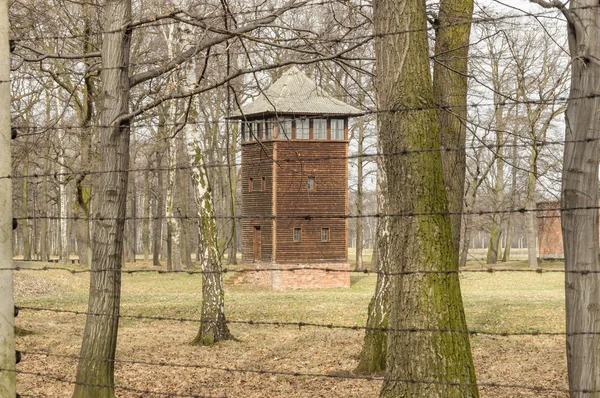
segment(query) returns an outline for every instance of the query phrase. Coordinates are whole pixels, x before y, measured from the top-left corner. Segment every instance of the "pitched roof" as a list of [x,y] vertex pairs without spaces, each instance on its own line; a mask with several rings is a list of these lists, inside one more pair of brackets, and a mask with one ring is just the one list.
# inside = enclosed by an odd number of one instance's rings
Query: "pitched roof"
[[296,66],[292,66],[254,101],[233,114],[232,118],[237,119],[266,113],[299,114],[352,115],[359,115],[362,111],[334,98],[326,93],[301,71]]

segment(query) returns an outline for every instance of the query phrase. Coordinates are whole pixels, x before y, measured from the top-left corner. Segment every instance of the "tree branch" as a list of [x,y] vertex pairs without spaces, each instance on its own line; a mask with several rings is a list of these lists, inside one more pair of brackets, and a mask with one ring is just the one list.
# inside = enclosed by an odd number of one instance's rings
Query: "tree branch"
[[221,43],[233,37],[238,36],[256,29],[272,22],[287,11],[303,6],[307,2],[296,3],[297,0],[289,0],[286,4],[276,11],[265,17],[253,21],[240,28],[222,34],[216,37],[207,39],[200,41],[193,47],[185,51],[164,65],[149,71],[139,73],[130,78],[130,87],[133,87],[141,83],[159,76],[166,72],[174,69],[194,56],[210,47]]
[[290,65],[300,65],[309,64],[336,59],[342,55],[351,51],[361,46],[370,41],[370,37],[347,49],[333,55],[321,58],[308,60],[291,60],[269,65],[265,65],[253,68],[243,69],[235,71],[218,82],[204,87],[199,87],[189,91],[172,93],[157,99],[144,106],[139,108],[128,114],[122,115],[115,120],[112,124],[118,124],[123,123],[169,100],[185,98],[211,90],[221,86],[238,77],[246,74],[278,68]]

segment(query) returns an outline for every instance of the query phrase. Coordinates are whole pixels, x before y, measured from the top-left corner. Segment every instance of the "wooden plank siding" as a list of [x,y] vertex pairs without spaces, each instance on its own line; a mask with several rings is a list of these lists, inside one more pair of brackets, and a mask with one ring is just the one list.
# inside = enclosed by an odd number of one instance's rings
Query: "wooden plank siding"
[[[246,166],[242,167],[242,215],[247,216],[258,216],[263,218],[250,219],[246,217],[242,219],[242,262],[249,263],[254,261],[253,244],[255,227],[261,227],[261,261],[271,261],[273,249],[273,219],[263,217],[272,215],[273,183],[273,177],[272,173],[273,167],[273,142],[265,142],[260,145],[256,143],[242,145],[242,163]],[[251,177],[253,181],[252,192],[249,192],[249,183]],[[261,190],[261,179],[265,177],[265,188]]]
[[[260,142],[243,142],[242,147],[242,166],[241,170],[242,188],[242,259],[245,264],[253,262],[255,227],[261,227],[261,262],[296,263],[318,263],[347,262],[348,220],[340,216],[347,215],[348,203],[348,140],[280,140],[275,132],[273,139]],[[301,242],[295,242],[293,238],[294,228],[301,228]],[[322,228],[329,228],[329,242],[321,241]],[[314,178],[314,190],[309,190],[307,184],[309,177]],[[262,178],[266,179],[265,189],[261,191],[260,182]],[[249,190],[249,179],[253,178],[253,190]],[[288,218],[287,217],[307,216],[311,219]],[[345,138],[347,139],[347,121],[345,122]],[[328,123],[328,138],[330,135],[330,123]],[[252,215],[262,217],[253,219]],[[329,215],[335,217],[323,218]]]
[[[348,187],[347,178],[347,161],[344,157],[347,152],[347,142],[320,141],[316,142],[304,141],[278,142],[278,152],[277,156],[280,161],[277,170],[276,213],[279,217],[292,216],[316,216],[321,217],[329,215],[339,216],[347,214]],[[277,243],[276,258],[278,262],[306,262],[347,261],[346,241],[347,237],[346,218],[314,218],[309,220],[278,218],[276,238]],[[293,242],[293,228],[301,228],[301,242]],[[321,228],[329,228],[329,242],[321,242]],[[319,158],[328,156],[337,157],[337,159],[325,159],[293,161],[298,158]],[[308,177],[314,177],[315,190],[307,190]]]

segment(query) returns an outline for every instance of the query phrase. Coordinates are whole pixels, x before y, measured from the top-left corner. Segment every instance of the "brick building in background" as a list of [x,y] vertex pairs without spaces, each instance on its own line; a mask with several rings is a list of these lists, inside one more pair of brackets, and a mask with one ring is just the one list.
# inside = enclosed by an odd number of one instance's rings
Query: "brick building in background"
[[242,143],[242,261],[245,268],[294,268],[294,271],[266,271],[245,273],[242,278],[247,282],[281,289],[350,287],[350,276],[349,272],[329,272],[304,268],[322,268],[348,270],[348,221],[346,217],[348,206],[348,118],[362,112],[326,94],[295,66],[288,70],[252,103],[242,108],[232,119],[240,120]]
[[537,209],[539,210],[537,214],[538,228],[538,255],[541,260],[564,259],[564,252],[562,236],[560,212],[560,201],[546,201],[537,203]]

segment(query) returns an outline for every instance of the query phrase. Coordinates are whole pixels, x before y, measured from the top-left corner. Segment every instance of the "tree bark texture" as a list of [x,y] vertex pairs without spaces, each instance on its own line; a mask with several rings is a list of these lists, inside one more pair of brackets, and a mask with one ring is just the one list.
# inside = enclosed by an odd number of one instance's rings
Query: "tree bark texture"
[[356,205],[356,248],[355,246],[356,270],[363,270],[363,221],[362,217],[363,209],[363,158],[359,156],[365,151],[363,147],[364,143],[365,128],[364,115],[359,118],[357,129],[358,129],[357,150],[359,157],[357,159],[357,182]]
[[[389,328],[389,278],[386,274],[389,270],[388,264],[380,260],[388,258],[386,254],[388,238],[387,218],[378,218],[376,239],[373,257],[378,274],[375,291],[368,308],[367,328],[362,349],[359,355],[359,363],[355,371],[359,373],[365,373],[369,374],[386,370],[388,333],[376,328]],[[385,174],[381,169],[381,161],[378,161],[377,196],[378,213],[384,214],[388,211],[384,194],[386,185]]]
[[[49,217],[48,208],[48,177],[43,175],[41,185],[42,183],[42,199],[40,208],[42,216],[40,224],[41,224],[40,231],[40,260],[45,262],[49,260],[48,235],[48,215]],[[48,174],[49,170],[49,157],[46,153],[46,158],[44,162],[44,166],[43,170],[44,174]]]
[[[105,218],[97,221],[94,230],[92,265],[88,306],[88,312],[101,315],[87,315],[76,378],[77,384],[73,393],[73,398],[114,398],[114,362],[117,339],[120,298],[121,274],[128,180],[130,131],[128,121],[115,125],[114,122],[120,115],[127,114],[129,98],[129,75],[130,31],[124,28],[131,19],[131,0],[107,0],[104,7],[103,41],[102,45],[101,100],[100,127],[99,131],[101,148],[99,170],[106,173],[100,174],[98,185],[98,205],[96,218]],[[99,362],[97,358],[106,359]]]
[[[418,0],[376,0],[374,4],[375,48],[377,75],[379,138],[383,153],[396,153],[406,149],[436,148],[440,146],[436,110],[430,110],[435,105],[430,71],[426,25],[425,2]],[[383,384],[380,397],[478,397],[468,333],[432,332],[428,333],[388,332],[387,367],[388,377]],[[393,329],[467,329],[457,273],[413,273],[406,275],[390,275],[390,301],[389,324]],[[458,259],[452,236],[451,221],[448,215],[435,215],[404,217],[390,217],[386,224],[389,249],[380,257],[388,264],[390,273],[424,270],[431,271],[458,271]],[[437,151],[385,157],[382,161],[382,169],[387,180],[387,188],[384,193],[390,213],[448,212],[441,155]],[[403,379],[426,381],[426,383],[406,383]],[[407,111],[402,108],[422,109],[418,111]],[[397,34],[398,30],[411,33]]]
[[168,163],[167,192],[165,212],[170,233],[170,242],[169,258],[170,266],[177,271],[181,270],[181,249],[180,240],[181,234],[180,223],[175,212],[175,203],[177,156],[177,143],[175,138],[170,138],[168,141],[168,148],[167,153]]
[[[500,103],[502,99],[496,94],[494,95],[495,111],[496,143],[496,158],[495,181],[493,190],[495,210],[501,210],[504,204],[504,146],[505,142],[503,133],[505,126],[504,120],[503,107]],[[502,221],[502,213],[494,213],[491,220],[490,237],[486,262],[489,264],[496,264],[501,249]]]
[[[28,178],[23,176],[22,181],[22,187],[21,210],[21,215],[22,219],[21,223],[23,244],[23,259],[26,261],[31,260],[31,244],[30,230],[27,218],[28,192]],[[25,162],[24,174],[26,177],[29,173],[29,163],[26,157]],[[35,246],[35,241],[33,243]]]
[[530,166],[528,174],[528,178],[526,191],[525,208],[529,212],[525,213],[525,220],[528,255],[528,265],[533,268],[538,268],[537,255],[537,231],[538,227],[537,222],[537,218],[535,197],[536,193],[537,165],[538,150],[537,147],[533,147],[530,157]]
[[[470,22],[473,12],[473,0],[441,0],[436,24],[444,28],[436,29],[433,83],[435,105],[440,106],[437,111],[441,147],[456,148],[464,148],[466,139],[468,55],[471,26]],[[452,237],[457,257],[460,251],[460,236],[465,185],[466,155],[464,149],[458,150],[454,149],[449,151],[442,151],[442,159],[449,212],[456,214],[451,215],[452,231]]]
[[[67,205],[67,182],[65,176],[66,170],[65,165],[64,148],[59,148],[59,171],[60,175],[58,179],[59,189],[59,210],[60,218],[59,222],[60,240],[60,261],[63,263],[67,263],[69,259],[68,234]],[[63,141],[64,137],[61,137],[60,141]]]
[[211,345],[219,341],[233,338],[226,323],[224,300],[224,295],[221,257],[219,253],[217,231],[214,216],[214,210],[213,198],[209,184],[200,144],[194,137],[193,127],[189,125],[184,128],[188,145],[192,176],[192,181],[199,220],[199,236],[200,256],[199,260],[202,272],[202,299],[201,324],[198,333],[193,342],[194,345]]
[[[153,266],[160,266],[160,256],[162,245],[162,237],[164,210],[164,171],[161,170],[163,157],[163,150],[164,145],[163,140],[164,135],[159,135],[155,152],[157,172],[157,185],[155,207],[153,222]],[[159,132],[164,129],[164,126],[159,126]]]
[[[13,277],[13,263],[12,240],[13,236],[12,221],[12,180],[8,178],[1,178],[0,183],[0,243],[0,268],[5,269],[0,272],[0,369],[0,397],[17,397],[16,390],[14,320]],[[10,64],[10,55],[9,48],[10,28],[8,16],[8,1],[0,1],[0,176],[4,177],[11,175],[11,123]]]
[[[513,144],[511,161],[512,165],[511,176],[511,207],[515,207],[515,196],[517,196],[517,174],[518,166],[517,168],[518,160],[518,143],[517,136],[515,133],[512,144]],[[515,215],[509,212],[508,217],[506,231],[506,242],[502,260],[504,262],[510,261],[511,245],[513,237],[513,220]],[[516,116],[518,117],[518,113]]]
[[[570,2],[570,11],[565,11],[568,23],[568,33],[571,61],[571,91],[565,116],[566,130],[562,180],[562,211],[561,219],[565,258],[565,269],[567,354],[569,385],[572,398],[600,398],[600,392],[585,393],[580,390],[600,391],[600,274],[572,273],[568,271],[585,271],[600,272],[600,265],[598,259],[599,242],[598,223],[598,167],[600,148],[600,99],[597,95],[600,91],[600,31],[596,28],[600,22],[600,10],[594,1],[586,0]],[[582,207],[592,207],[588,209],[575,209]]]
[[148,261],[150,249],[150,208],[151,210],[150,201],[150,176],[148,171],[144,171],[144,215],[142,235],[143,249],[143,256],[144,261]]
[[[84,171],[76,180],[76,192],[74,212],[78,219],[75,222],[78,256],[80,265],[89,266],[92,255],[90,225],[90,218],[92,195],[92,183],[89,177],[87,178],[86,172],[92,168],[91,162],[93,130],[90,125],[92,121],[94,100],[94,85],[91,75],[84,76],[83,93],[83,97],[78,110],[80,127],[80,169]],[[95,48],[92,42],[92,6],[88,4],[83,4],[83,13],[84,33],[83,54],[95,51]],[[87,59],[84,61],[87,67],[91,69],[93,60]]]

